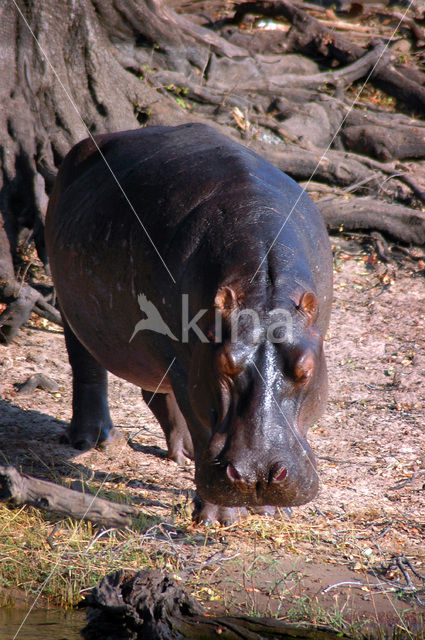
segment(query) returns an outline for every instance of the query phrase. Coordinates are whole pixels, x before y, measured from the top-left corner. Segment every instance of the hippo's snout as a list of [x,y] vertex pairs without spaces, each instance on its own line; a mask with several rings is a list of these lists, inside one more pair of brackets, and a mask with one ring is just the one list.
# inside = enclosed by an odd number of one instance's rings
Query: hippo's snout
[[201,496],[208,501],[227,506],[257,506],[261,505],[280,506],[297,506],[308,502],[316,496],[319,484],[314,455],[306,441],[297,441],[297,450],[293,452],[287,450],[278,457],[265,453],[241,451],[238,456],[226,455],[226,450],[214,458],[205,459],[198,467],[196,474],[197,487]]
[[[232,482],[242,491],[246,491],[252,483],[251,479],[240,472],[238,470],[233,464],[229,463],[226,468],[226,472],[229,479]],[[287,469],[283,463],[274,463],[266,475],[267,479],[266,481],[269,486],[272,483],[280,483],[284,481],[287,476]]]

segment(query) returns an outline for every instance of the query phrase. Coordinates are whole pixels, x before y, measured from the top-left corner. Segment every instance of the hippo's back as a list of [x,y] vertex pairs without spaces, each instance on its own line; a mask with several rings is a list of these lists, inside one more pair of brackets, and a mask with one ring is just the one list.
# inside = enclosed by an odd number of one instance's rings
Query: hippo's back
[[[284,265],[282,277],[289,282],[296,280],[317,290],[319,302],[326,301],[321,330],[327,326],[332,273],[328,237],[320,214],[306,193],[290,178],[257,154],[203,124],[188,124],[176,127],[153,127],[96,136],[78,143],[66,157],[58,175],[46,218],[46,240],[53,276],[62,310],[78,338],[101,361],[106,350],[121,354],[115,363],[103,358],[105,367],[129,379],[124,370],[134,355],[127,343],[140,317],[138,296],[141,292],[159,309],[164,300],[170,309],[181,308],[180,294],[189,290],[199,310],[212,303],[218,286],[235,268],[244,272],[247,283],[264,260]],[[145,349],[139,360],[150,357]]]

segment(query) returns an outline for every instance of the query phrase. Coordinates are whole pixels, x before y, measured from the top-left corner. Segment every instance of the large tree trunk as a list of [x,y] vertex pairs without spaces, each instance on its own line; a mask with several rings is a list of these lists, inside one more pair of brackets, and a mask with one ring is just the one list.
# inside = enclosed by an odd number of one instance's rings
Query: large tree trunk
[[[229,16],[226,23],[240,22],[247,13],[282,15],[293,25],[277,37],[281,39],[279,56],[268,45],[267,33],[230,32],[207,29],[189,17],[178,14],[161,0],[10,0],[0,4],[0,107],[0,311],[8,305],[0,320],[0,341],[9,342],[33,311],[59,323],[59,315],[48,296],[28,279],[17,277],[20,258],[18,248],[22,230],[28,229],[33,238],[40,259],[46,263],[42,226],[48,198],[60,162],[74,143],[90,134],[156,124],[176,124],[193,120],[208,122],[256,150],[296,179],[320,181],[341,188],[359,184],[357,195],[378,197],[381,205],[357,222],[345,211],[338,226],[338,204],[332,207],[332,229],[341,225],[384,230],[405,242],[424,237],[425,224],[420,216],[396,208],[389,210],[383,226],[380,213],[387,203],[418,207],[425,190],[404,168],[399,179],[400,169],[394,162],[402,157],[425,157],[424,123],[401,114],[353,109],[343,90],[354,81],[368,76],[379,57],[380,62],[370,79],[384,85],[388,75],[392,78],[392,57],[382,44],[362,48],[343,37],[330,37],[328,28],[288,1],[243,3],[235,17]],[[404,70],[418,104],[424,92],[422,72],[397,65],[398,75]],[[322,55],[325,64],[336,65],[324,70],[304,57],[281,55],[283,51],[301,50]],[[408,16],[414,33],[421,33],[420,21]],[[414,219],[416,227],[412,236],[409,220]],[[273,133],[275,144],[265,141]],[[331,94],[337,86],[338,100]],[[392,224],[391,211],[398,219]],[[322,92],[326,85],[331,95]]]
[[[139,62],[156,54],[156,42],[161,40],[161,54],[168,63],[172,60],[171,49],[181,52],[176,61],[179,69],[190,52],[200,65],[205,63],[206,46],[203,57],[195,42],[178,29],[170,29],[174,14],[157,1],[141,3],[103,1],[99,2],[64,2],[57,0],[19,0],[0,3],[0,40],[3,46],[0,61],[0,148],[0,300],[10,305],[0,320],[2,341],[9,342],[27,319],[41,295],[29,286],[17,281],[13,264],[17,259],[18,234],[24,228],[32,231],[39,257],[46,264],[43,230],[43,221],[49,195],[59,164],[74,143],[92,133],[138,127],[148,111],[152,123],[176,120],[175,109],[171,109],[171,99],[164,98],[158,105],[158,95],[147,83],[126,70],[118,59],[113,40],[140,49]],[[59,320],[59,315],[50,309],[52,319]],[[212,34],[212,39],[221,40]]]

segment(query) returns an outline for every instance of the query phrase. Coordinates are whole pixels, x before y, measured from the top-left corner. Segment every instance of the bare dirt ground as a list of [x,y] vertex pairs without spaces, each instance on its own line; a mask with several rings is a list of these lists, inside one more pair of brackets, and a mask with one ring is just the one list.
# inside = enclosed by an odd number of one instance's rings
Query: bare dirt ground
[[[180,468],[166,459],[165,442],[158,425],[135,387],[111,375],[109,382],[111,413],[124,438],[107,451],[92,451],[81,454],[57,441],[71,417],[71,376],[61,330],[34,317],[9,348],[0,347],[0,409],[1,459],[21,470],[59,482],[75,479],[104,483],[105,489],[124,488],[141,510],[164,525],[156,542],[174,558],[172,565],[186,581],[188,586],[212,611],[237,611],[257,615],[276,615],[288,621],[310,620],[344,629],[363,620],[380,625],[388,624],[413,631],[420,629],[425,612],[424,582],[409,566],[425,576],[425,392],[425,356],[424,329],[425,311],[424,262],[405,259],[390,265],[377,261],[375,254],[352,239],[334,238],[335,262],[335,286],[333,315],[326,345],[330,383],[330,397],[326,414],[310,431],[310,442],[318,457],[321,488],[318,498],[308,505],[293,510],[290,520],[284,513],[278,521],[255,517],[227,528],[193,528],[190,519],[193,467]],[[17,388],[33,373],[42,372],[57,382],[58,390],[52,393],[38,389],[32,395],[20,395]]]

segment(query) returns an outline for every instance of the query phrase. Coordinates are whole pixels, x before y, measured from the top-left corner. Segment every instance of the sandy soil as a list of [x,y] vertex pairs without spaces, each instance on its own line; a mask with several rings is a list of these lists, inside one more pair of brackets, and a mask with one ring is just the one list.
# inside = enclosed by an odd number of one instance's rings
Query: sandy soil
[[[330,381],[330,398],[326,415],[310,431],[310,441],[319,458],[321,489],[316,501],[294,510],[290,520],[282,514],[282,527],[257,517],[245,523],[209,533],[189,525],[193,467],[179,469],[167,459],[163,435],[136,387],[110,375],[109,386],[112,417],[125,438],[107,451],[78,452],[57,442],[71,416],[71,376],[61,331],[35,317],[9,348],[0,347],[0,409],[1,459],[28,473],[58,481],[68,478],[103,481],[108,489],[122,484],[144,511],[176,526],[173,548],[182,553],[181,569],[195,593],[214,610],[228,609],[266,615],[271,612],[293,620],[304,618],[323,620],[323,611],[343,611],[346,618],[402,625],[402,617],[414,630],[425,611],[409,592],[395,589],[397,583],[407,588],[406,575],[419,590],[425,585],[403,562],[406,558],[418,572],[425,575],[425,436],[424,417],[425,355],[423,330],[425,314],[424,264],[406,259],[386,266],[370,251],[364,251],[358,241],[335,238],[335,295],[333,315],[326,346]],[[41,371],[59,384],[56,393],[37,389],[32,395],[20,395],[17,388],[31,375]],[[386,579],[388,583],[384,595],[372,585]],[[327,587],[348,581],[362,584],[333,587],[324,593]]]

